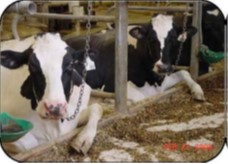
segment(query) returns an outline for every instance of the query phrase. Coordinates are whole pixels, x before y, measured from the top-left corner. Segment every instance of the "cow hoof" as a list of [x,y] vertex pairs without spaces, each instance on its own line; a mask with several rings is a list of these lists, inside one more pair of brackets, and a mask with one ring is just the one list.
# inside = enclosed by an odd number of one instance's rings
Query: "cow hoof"
[[88,152],[93,143],[94,137],[95,139],[95,133],[97,132],[92,132],[93,130],[88,131],[87,129],[83,129],[79,135],[71,142],[71,147],[75,149],[78,153],[82,153],[86,156],[87,156],[87,152]]
[[196,100],[201,101],[205,101],[206,100],[204,96],[204,94],[195,93],[194,95],[193,93],[193,98]]
[[200,85],[197,84],[193,86],[192,91],[192,95],[195,100],[201,101],[205,101],[205,98],[204,93]]

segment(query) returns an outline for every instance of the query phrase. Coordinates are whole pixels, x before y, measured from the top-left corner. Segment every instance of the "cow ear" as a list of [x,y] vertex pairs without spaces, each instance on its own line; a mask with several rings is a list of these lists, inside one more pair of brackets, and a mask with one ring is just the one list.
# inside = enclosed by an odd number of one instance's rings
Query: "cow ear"
[[196,34],[197,32],[197,28],[196,28],[192,26],[191,26],[187,28],[187,37],[189,37],[189,38]]
[[141,39],[145,38],[145,34],[144,30],[140,27],[135,27],[129,31],[129,34],[133,37],[137,39]]
[[1,65],[7,68],[12,69],[16,69],[22,66],[23,65],[28,63],[28,59],[30,55],[31,50],[29,49],[23,52],[18,52],[9,50],[3,51],[1,53]]
[[31,100],[31,105],[32,109],[35,109],[37,106],[37,104],[34,93],[33,94],[32,84],[33,86],[32,82],[32,78],[31,75],[26,78],[28,79],[26,79],[21,87],[21,92],[20,92],[22,96],[26,98]]

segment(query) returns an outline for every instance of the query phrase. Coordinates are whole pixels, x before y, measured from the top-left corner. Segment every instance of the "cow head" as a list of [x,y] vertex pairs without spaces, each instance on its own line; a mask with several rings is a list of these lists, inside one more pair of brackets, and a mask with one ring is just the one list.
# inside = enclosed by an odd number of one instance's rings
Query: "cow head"
[[161,60],[158,61],[155,65],[155,66],[153,70],[156,72],[170,72],[172,69],[171,64],[176,62],[177,57],[178,53],[176,53],[179,48],[180,42],[184,42],[188,39],[192,37],[197,31],[198,30],[194,27],[187,25],[186,31],[183,34],[183,27],[174,23],[174,17],[170,15],[161,15],[161,14],[152,18],[152,24],[157,36],[160,43],[160,52]]
[[224,28],[225,24],[225,18],[223,14],[219,8],[213,4],[211,3],[205,3],[203,4],[202,21],[202,26],[203,40],[203,44],[205,44],[210,50],[220,52],[224,52],[224,41],[225,43],[224,36],[225,32]]
[[130,31],[130,34],[134,37],[138,39],[138,41],[144,39],[144,43],[145,43],[145,39],[146,37],[148,41],[149,39],[149,44],[151,48],[151,55],[153,56],[154,60],[153,59],[154,64],[152,64],[153,68],[151,68],[153,71],[158,72],[168,72],[172,70],[171,63],[173,63],[177,57],[177,53],[176,53],[179,47],[180,42],[184,42],[184,41],[192,36],[197,32],[196,28],[189,26],[188,25],[185,33],[182,32],[182,27],[176,26],[173,20],[173,16],[169,15],[165,15],[159,14],[152,18],[152,20],[150,24],[145,26],[145,25],[134,28]]
[[67,113],[67,105],[74,85],[80,86],[82,83],[82,79],[81,75],[85,65],[80,62],[82,60],[83,52],[81,51],[75,51],[66,44],[61,38],[59,34],[45,33],[37,36],[32,46],[23,52],[5,51],[1,52],[1,64],[6,67],[10,69],[17,69],[23,65],[28,65],[29,75],[22,85],[21,88],[21,94],[26,98],[31,100],[31,104],[32,108],[36,110],[42,118],[57,119],[64,118]]

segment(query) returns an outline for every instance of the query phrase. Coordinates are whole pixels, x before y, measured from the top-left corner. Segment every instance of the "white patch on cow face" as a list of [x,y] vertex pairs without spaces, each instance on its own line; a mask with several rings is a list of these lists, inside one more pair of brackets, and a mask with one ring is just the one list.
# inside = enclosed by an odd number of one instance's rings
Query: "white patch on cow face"
[[152,19],[152,24],[153,28],[156,32],[158,39],[161,45],[161,49],[163,49],[165,45],[165,40],[168,35],[168,32],[173,28],[172,23],[173,25],[173,16],[159,15],[153,18]]
[[207,11],[207,14],[215,16],[218,16],[219,14],[219,10],[217,9],[213,10],[211,10]]
[[152,19],[152,26],[156,33],[159,41],[161,45],[161,49],[160,60],[157,61],[154,66],[153,71],[158,72],[158,65],[162,65],[162,60],[161,62],[162,55],[162,51],[165,46],[165,40],[168,35],[169,31],[173,28],[173,16],[159,15],[153,18]]
[[132,45],[136,50],[137,46],[137,39],[136,39],[129,34],[131,33],[129,33],[131,29],[135,28],[137,26],[128,26],[128,45]]
[[45,113],[46,113],[44,105],[44,103],[47,103],[58,102],[62,104],[66,104],[66,100],[62,83],[62,67],[63,59],[67,52],[66,49],[67,46],[65,42],[62,41],[59,34],[52,34],[48,33],[46,34],[38,37],[35,42],[33,46],[32,46],[34,54],[35,54],[40,64],[41,69],[43,74],[45,78],[46,87],[45,88],[44,94],[41,101],[38,104],[37,111],[41,116],[45,117]]
[[152,24],[153,30],[155,30],[159,41],[161,46],[161,49],[160,60],[156,62],[154,67],[153,70],[153,71],[158,72],[158,65],[161,65],[162,63],[161,58],[162,60],[162,51],[165,46],[165,40],[168,35],[169,31],[173,28],[172,23],[173,25],[173,16],[159,15],[153,18],[152,19]]

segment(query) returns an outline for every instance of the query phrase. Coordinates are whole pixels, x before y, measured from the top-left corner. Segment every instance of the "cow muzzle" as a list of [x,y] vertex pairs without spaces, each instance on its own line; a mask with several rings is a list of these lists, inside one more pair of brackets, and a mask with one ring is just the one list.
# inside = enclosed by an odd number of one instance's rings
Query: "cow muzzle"
[[54,119],[58,120],[59,119],[64,118],[67,112],[67,105],[68,104],[59,102],[55,101],[57,102],[44,102],[45,112],[45,118]]

